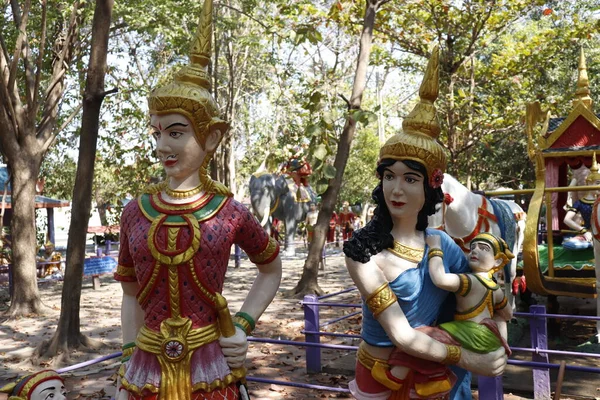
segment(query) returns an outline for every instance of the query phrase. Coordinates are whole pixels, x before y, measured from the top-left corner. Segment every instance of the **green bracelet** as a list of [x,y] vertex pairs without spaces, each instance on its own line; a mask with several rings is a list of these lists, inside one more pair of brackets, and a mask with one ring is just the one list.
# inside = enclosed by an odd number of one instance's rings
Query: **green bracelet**
[[128,361],[133,353],[136,347],[136,346],[135,342],[129,342],[131,343],[124,344],[122,347],[122,354],[121,363],[124,363]]
[[253,318],[248,314],[244,312],[237,312],[234,317],[238,317],[244,320],[249,324],[250,328],[251,331],[255,329],[255,326],[256,324]]
[[122,350],[127,350],[125,349],[136,347],[136,346],[135,342],[128,342],[130,343],[125,343],[127,344],[122,345]]

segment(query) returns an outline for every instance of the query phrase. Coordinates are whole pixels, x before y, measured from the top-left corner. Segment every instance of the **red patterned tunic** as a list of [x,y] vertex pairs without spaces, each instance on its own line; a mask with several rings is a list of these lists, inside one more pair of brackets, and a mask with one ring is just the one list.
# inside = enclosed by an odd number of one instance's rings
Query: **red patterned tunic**
[[[192,391],[195,396],[185,398],[210,398],[218,394],[219,398],[237,399],[236,377],[230,371],[218,343],[217,312],[215,306],[215,294],[222,292],[231,246],[237,243],[256,264],[270,263],[277,255],[279,250],[277,243],[271,240],[248,209],[232,198],[216,195],[206,195],[194,202],[180,205],[165,203],[159,194],[145,195],[125,207],[121,221],[121,240],[118,269],[114,278],[120,281],[139,282],[141,288],[136,297],[143,311],[145,324],[136,340],[137,348],[121,372],[123,386],[133,394],[129,398],[156,398],[165,388],[160,389],[164,358],[171,362],[179,357],[189,364]],[[170,326],[168,321],[187,321],[192,321],[185,332],[200,332],[192,339],[185,334],[173,337],[184,337],[183,345],[176,340],[166,344],[165,323]],[[189,348],[190,358],[181,352],[183,348]],[[166,355],[159,356],[161,347]]]

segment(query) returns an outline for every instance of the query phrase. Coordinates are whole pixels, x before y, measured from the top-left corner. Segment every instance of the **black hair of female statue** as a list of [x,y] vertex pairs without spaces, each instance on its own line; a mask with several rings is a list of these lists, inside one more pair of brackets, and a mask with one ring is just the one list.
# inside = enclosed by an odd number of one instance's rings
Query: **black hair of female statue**
[[411,160],[405,160],[383,159],[377,167],[378,176],[380,181],[376,188],[372,191],[372,198],[377,205],[374,211],[372,220],[361,229],[355,231],[350,240],[344,243],[343,250],[346,256],[358,262],[365,263],[369,261],[371,256],[373,256],[385,249],[393,247],[393,238],[391,234],[393,223],[389,211],[385,202],[382,185],[382,181],[385,169],[397,162],[402,162],[410,168],[424,175],[423,186],[424,184],[425,201],[424,205],[418,215],[416,230],[423,231],[428,227],[428,221],[427,217],[435,213],[436,205],[442,202],[444,197],[441,187],[436,189],[432,188],[429,184],[429,179],[426,169],[421,163]]

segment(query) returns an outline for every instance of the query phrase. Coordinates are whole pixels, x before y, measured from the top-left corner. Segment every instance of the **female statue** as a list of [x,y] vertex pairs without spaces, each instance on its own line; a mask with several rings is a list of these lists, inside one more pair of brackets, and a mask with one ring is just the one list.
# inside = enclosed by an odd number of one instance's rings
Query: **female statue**
[[[486,354],[479,354],[460,347],[457,343],[444,343],[429,335],[428,327],[451,318],[455,308],[454,296],[434,285],[429,275],[427,235],[440,235],[439,248],[443,254],[443,261],[446,272],[465,273],[470,269],[464,254],[445,232],[427,229],[427,216],[434,213],[436,204],[443,201],[441,186],[446,163],[442,147],[435,141],[440,131],[434,102],[438,94],[438,51],[436,47],[432,55],[419,93],[420,101],[403,123],[403,131],[389,139],[381,149],[377,171],[380,183],[372,193],[377,206],[373,218],[363,229],[358,230],[344,246],[347,267],[363,298],[362,342],[358,351],[355,380],[350,383],[350,389],[356,399],[471,398],[469,370],[478,374],[494,376],[502,373],[506,363],[505,349],[501,348]],[[410,364],[410,372],[403,378],[396,377],[389,370],[395,365],[390,356],[394,350],[400,350],[422,362]]]
[[[212,0],[205,0],[198,31],[191,48],[190,63],[179,71],[172,82],[153,91],[149,96],[150,123],[157,145],[157,153],[167,175],[166,181],[150,187],[136,200],[126,206],[121,219],[121,239],[118,269],[114,277],[121,282],[124,291],[122,307],[123,361],[119,374],[117,399],[166,399],[171,400],[206,399],[247,399],[243,384],[245,376],[244,363],[248,346],[246,337],[277,292],[281,277],[281,263],[278,256],[279,246],[266,233],[248,210],[234,199],[227,188],[209,178],[206,168],[229,125],[218,118],[218,108],[210,93],[210,77],[206,70],[210,59],[212,27]],[[238,244],[258,267],[259,272],[240,310],[232,319],[222,292],[232,244]]]

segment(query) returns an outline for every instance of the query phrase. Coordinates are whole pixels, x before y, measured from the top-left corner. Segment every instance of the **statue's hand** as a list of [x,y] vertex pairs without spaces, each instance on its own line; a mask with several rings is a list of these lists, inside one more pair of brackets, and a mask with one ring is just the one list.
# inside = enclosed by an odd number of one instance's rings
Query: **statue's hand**
[[461,348],[461,359],[457,365],[475,374],[487,376],[498,376],[502,374],[506,366],[507,358],[504,347],[501,347],[492,353],[480,354]]
[[243,366],[247,355],[248,345],[246,334],[243,330],[236,326],[236,333],[230,337],[226,337],[220,336],[219,341],[223,353],[230,368],[239,368]]
[[431,234],[426,237],[426,242],[430,249],[433,248],[441,248],[441,242],[442,244],[441,238],[439,235],[435,234]]
[[583,234],[584,237],[587,242],[592,242],[593,236],[592,232],[589,231]]

